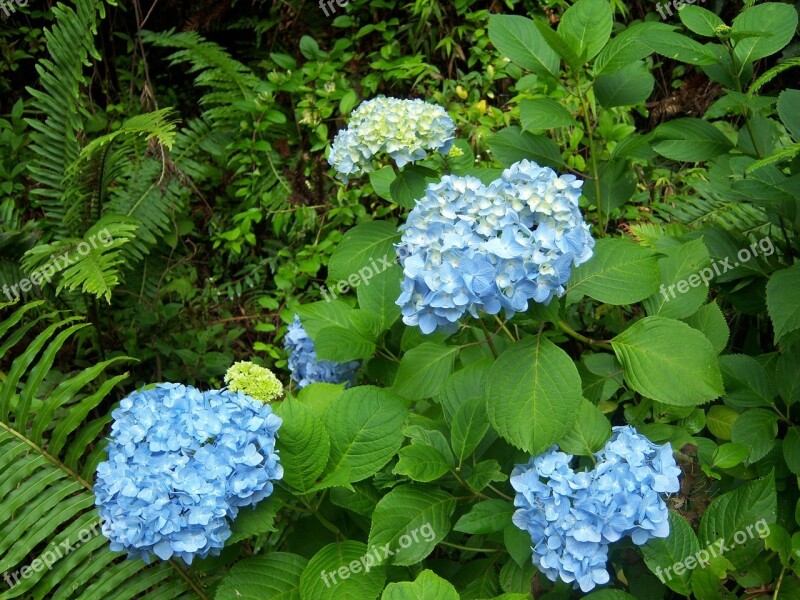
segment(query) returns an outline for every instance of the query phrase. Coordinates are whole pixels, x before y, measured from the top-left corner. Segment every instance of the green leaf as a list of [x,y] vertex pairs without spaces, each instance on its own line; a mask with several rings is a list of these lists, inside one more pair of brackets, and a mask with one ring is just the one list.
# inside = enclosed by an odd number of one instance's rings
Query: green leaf
[[558,441],[572,427],[579,413],[581,401],[581,381],[574,363],[566,353],[544,337],[539,336],[516,343],[503,352],[492,366],[487,376],[487,411],[489,420],[496,431],[511,444],[531,454],[537,454]]
[[711,468],[729,469],[739,465],[746,460],[750,452],[750,448],[744,445],[735,443],[726,443],[718,447],[713,454]]
[[648,31],[658,29],[669,30],[673,28],[661,23],[647,23],[637,23],[629,27],[614,37],[602,50],[595,61],[594,66],[596,75],[601,75],[607,73],[612,73],[630,64],[643,59],[652,54],[652,50],[640,40]]
[[316,553],[307,564],[300,579],[301,600],[358,600],[377,599],[384,586],[386,569],[381,559],[376,561],[374,551],[365,544],[355,541],[343,541],[345,542],[328,544]]
[[533,21],[525,17],[509,15],[490,15],[488,28],[489,38],[499,52],[523,68],[536,73],[548,73],[556,77],[559,75],[560,60],[558,56],[547,44],[537,29]]
[[659,275],[656,258],[654,252],[629,241],[617,238],[602,238],[597,241],[592,259],[573,270],[570,282],[570,291],[579,292],[604,303],[621,305],[634,303],[651,295],[658,289]]
[[486,534],[503,530],[511,524],[511,518],[515,510],[514,505],[506,501],[495,499],[489,499],[476,503],[468,512],[461,516],[453,528],[456,531],[472,534]]
[[601,449],[611,435],[611,425],[609,421],[597,407],[586,400],[582,400],[578,416],[573,426],[558,442],[560,449],[567,453],[582,456],[590,456]]
[[523,100],[520,104],[520,115],[523,128],[530,131],[544,130],[561,127],[574,126],[579,125],[572,114],[560,103],[550,98],[539,98],[531,100]]
[[752,463],[756,462],[768,454],[775,445],[778,432],[778,415],[771,411],[756,408],[748,410],[739,415],[733,425],[731,438],[733,442],[749,448],[748,462]]
[[737,408],[772,407],[775,391],[766,370],[759,362],[749,355],[726,355],[719,358],[719,362],[725,389],[725,397],[729,404]]
[[308,562],[304,557],[298,555],[282,552],[270,552],[272,553],[247,558],[233,565],[216,591],[215,600],[301,600],[300,585],[301,576]]
[[429,570],[424,570],[413,583],[409,582],[390,583],[384,591],[381,600],[459,600],[460,598],[454,587],[447,581]]
[[646,564],[651,571],[658,576],[666,585],[679,594],[686,596],[691,595],[690,577],[693,570],[687,569],[679,575],[671,572],[663,572],[668,568],[690,557],[694,557],[700,549],[699,542],[692,528],[684,518],[674,511],[669,511],[670,534],[666,539],[655,538],[640,547]]
[[476,464],[465,478],[470,487],[475,490],[479,491],[483,489],[492,482],[498,482],[505,481],[508,477],[503,472],[498,462],[493,459],[480,462]]
[[536,136],[521,130],[516,125],[505,128],[488,138],[488,145],[496,160],[505,167],[524,159],[533,160],[539,164],[556,168],[564,165],[558,146],[552,139],[541,136]]
[[612,9],[607,0],[579,0],[567,9],[562,16],[557,30],[560,37],[577,52],[584,62],[592,59],[599,53],[609,40],[613,23]]
[[[774,523],[777,515],[777,503],[774,476],[771,474],[765,478],[749,482],[734,490],[723,494],[715,499],[707,508],[703,515],[698,531],[701,546],[709,546],[722,538],[727,549],[723,556],[737,569],[745,569],[764,548],[763,540],[757,535],[749,535],[747,529],[749,525],[751,533],[755,524],[762,520],[768,523]],[[743,534],[738,535],[738,540],[734,541],[734,535],[742,531],[747,538],[743,543],[739,543]]]
[[460,349],[456,346],[447,346],[431,342],[426,342],[410,350],[402,357],[392,391],[409,400],[418,400],[432,397],[439,393],[446,378],[452,373],[456,356]]
[[379,261],[383,258],[393,262],[396,258],[396,254],[393,244],[399,240],[400,235],[395,225],[386,221],[372,221],[357,226],[345,233],[341,241],[332,254],[328,266],[328,281],[341,280],[345,281],[353,274],[357,274],[363,268],[368,266],[374,261]]
[[384,200],[393,201],[393,198],[391,192],[391,186],[396,177],[396,173],[393,167],[387,166],[380,169],[374,170],[369,172],[369,179],[375,193]]
[[392,473],[409,476],[413,481],[428,482],[438,479],[450,470],[450,464],[442,453],[434,447],[422,444],[411,444],[400,449],[398,462]]
[[781,396],[785,404],[789,407],[800,400],[800,371],[797,367],[800,362],[800,347],[795,346],[782,352],[778,360],[777,367],[777,385]]
[[800,90],[792,89],[788,89],[781,92],[778,97],[777,106],[778,113],[782,122],[795,141],[800,142]]
[[486,410],[486,399],[482,396],[465,399],[456,412],[451,423],[451,444],[459,465],[477,448],[489,428]]
[[710,65],[717,62],[715,55],[703,45],[684,35],[663,29],[650,29],[639,39],[642,43],[653,51],[668,58],[695,65]]
[[744,65],[773,54],[785,47],[791,40],[794,35],[798,25],[798,17],[796,9],[791,5],[774,2],[766,2],[751,7],[742,12],[733,20],[731,32],[732,36],[746,32],[768,32],[765,37],[748,37],[739,41],[734,48],[734,56],[740,65]]
[[399,265],[393,263],[387,268],[383,265],[379,265],[378,269],[383,269],[369,278],[363,278],[357,289],[358,302],[360,307],[378,317],[381,329],[388,330],[401,315],[401,310],[396,301],[400,295],[401,281],[403,277],[402,270]]
[[594,89],[598,102],[605,108],[609,108],[621,106],[630,106],[643,103],[650,97],[655,84],[655,80],[646,64],[641,60],[632,63],[612,73],[599,75],[594,82]]
[[520,529],[513,524],[506,527],[504,531],[504,543],[511,557],[518,566],[525,566],[530,563],[531,559],[532,551],[531,547],[532,543],[531,537],[529,533]]
[[[614,160],[599,167],[600,189],[600,196],[599,205],[603,212],[608,214],[612,211],[625,205],[633,196],[636,192],[636,177],[625,160]],[[587,185],[583,190],[585,196],[590,204],[598,205],[597,192],[595,185]]]
[[784,458],[789,469],[796,475],[800,475],[800,427],[789,427],[783,442],[782,446]]
[[654,150],[665,157],[678,161],[695,162],[708,161],[729,151],[733,146],[726,136],[718,129],[704,120],[693,118],[679,118],[664,123],[655,129],[656,142],[652,145]]
[[328,461],[330,450],[330,440],[323,421],[310,409],[296,399],[289,397],[276,408],[276,412],[283,420],[276,446],[279,452],[281,464],[284,469],[284,481],[301,492],[311,487],[323,471]]
[[694,328],[700,331],[707,337],[718,354],[727,347],[727,344],[730,333],[727,322],[723,314],[716,301],[703,306],[691,315],[682,319],[685,322]]
[[315,349],[318,360],[341,362],[370,358],[375,352],[375,344],[352,329],[336,326],[331,326],[318,330],[315,341]]
[[800,287],[800,261],[789,268],[774,272],[770,278],[766,288],[768,312],[773,323],[774,333],[774,340],[776,344],[786,334],[800,328],[800,296],[797,292]]
[[457,503],[453,496],[436,488],[413,485],[400,485],[391,490],[378,502],[373,513],[369,541],[370,546],[386,547],[393,553],[387,561],[391,564],[406,566],[416,564],[428,556],[439,542],[449,533],[451,526],[451,517]]
[[404,439],[401,429],[407,415],[407,411],[399,398],[388,390],[370,386],[359,386],[345,391],[341,396],[331,402],[327,411],[325,421],[331,444],[330,460],[328,467],[329,472],[340,469],[350,468],[350,482],[360,481],[372,475],[387,463],[398,451]]
[[632,389],[646,397],[671,405],[690,406],[701,404],[719,397],[724,392],[716,354],[707,338],[701,333],[682,322],[656,316],[641,319],[612,340],[613,349],[623,367],[625,380]]
[[678,12],[679,18],[689,30],[699,35],[707,37],[717,37],[716,31],[718,27],[725,25],[724,21],[714,13],[704,8],[690,5],[683,5]]
[[[255,508],[247,508],[240,510],[238,515],[231,525],[232,533],[229,543],[234,543],[255,535],[277,531],[274,524],[277,514],[283,506],[283,502],[280,499],[273,495],[262,501]],[[281,463],[284,463],[283,456],[281,454]]]
[[546,42],[561,58],[565,60],[570,69],[574,71],[579,71],[584,61],[580,57],[575,48],[565,41],[551,26],[550,21],[542,17],[537,17],[534,22],[536,27]]
[[715,405],[708,410],[706,424],[710,432],[716,437],[721,440],[730,440],[732,436],[732,429],[734,424],[740,413],[724,405]]
[[649,315],[658,315],[678,319],[693,315],[705,301],[708,295],[708,283],[715,273],[710,266],[710,258],[709,253],[702,239],[698,238],[674,248],[670,248],[666,257],[659,259],[658,263],[662,284],[659,291],[645,301],[644,305]]
[[426,179],[424,175],[412,167],[406,167],[401,171],[392,182],[390,186],[390,193],[393,201],[399,205],[408,208],[413,208],[417,200],[424,196],[427,185]]
[[612,589],[601,589],[585,596],[583,600],[636,600],[634,597],[624,591]]
[[349,314],[352,309],[346,304],[338,300],[332,300],[330,301],[320,301],[308,304],[302,305],[297,308],[297,314],[300,318],[303,327],[310,337],[316,342],[319,331],[327,327],[336,326],[347,328],[351,325]]

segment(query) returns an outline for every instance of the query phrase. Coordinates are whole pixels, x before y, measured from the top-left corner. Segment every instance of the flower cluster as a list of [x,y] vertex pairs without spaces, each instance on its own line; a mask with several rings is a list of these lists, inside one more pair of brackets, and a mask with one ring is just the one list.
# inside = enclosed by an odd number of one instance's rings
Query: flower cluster
[[265,402],[269,402],[280,397],[283,392],[283,385],[271,370],[247,361],[242,361],[236,363],[229,368],[225,375],[224,380],[229,390],[233,392],[240,391],[253,398]]
[[267,405],[243,394],[217,390],[204,392],[182,384],[165,383],[148,390],[134,392],[122,400],[112,414],[114,421],[108,451],[108,460],[98,465],[95,498],[103,524],[103,534],[110,539],[112,551],[128,551],[130,557],[149,561],[151,552],[165,561],[176,555],[189,564],[195,556],[217,555],[231,534],[230,525],[241,507],[254,506],[273,492],[273,482],[284,475],[275,448],[276,433],[282,422]]
[[387,152],[396,162],[401,169],[405,164],[424,159],[429,150],[438,150],[446,154],[452,146],[455,136],[455,124],[444,109],[440,106],[417,99],[413,100],[379,97],[362,103],[352,114],[348,128],[338,132],[332,145],[328,160],[345,183],[350,176],[358,176],[371,170],[373,160],[380,152]]
[[607,583],[610,577],[606,567],[609,544],[629,535],[638,546],[653,538],[666,538],[669,534],[669,512],[660,494],[678,492],[680,470],[675,461],[670,445],[656,446],[629,426],[614,428],[614,434],[602,451],[596,454],[597,463],[593,471],[575,473],[569,465],[573,456],[557,451],[555,446],[524,465],[516,466],[509,480],[516,491],[514,521],[517,527],[530,533],[533,544],[533,562],[552,582],[560,578],[586,593],[599,584]]
[[494,315],[504,308],[507,318],[527,309],[529,300],[547,304],[551,299],[564,293],[573,266],[587,261],[593,254],[594,241],[578,207],[582,182],[572,175],[559,175],[551,169],[523,159],[505,170],[501,177],[487,186],[475,177],[444,176],[438,183],[428,185],[424,198],[419,199],[401,230],[403,234],[397,249],[405,274],[398,303],[402,308],[403,320],[408,325],[417,325],[426,334],[435,331],[452,332],[457,329],[457,321],[467,313],[477,318],[479,310]]
[[298,384],[298,388],[301,389],[309,384],[322,382],[331,383],[345,383],[351,386],[354,382],[356,371],[360,365],[360,361],[352,361],[341,363],[321,360],[317,361],[314,343],[303,327],[299,317],[295,314],[294,321],[289,325],[285,338],[285,348],[289,352],[288,365],[293,380]]

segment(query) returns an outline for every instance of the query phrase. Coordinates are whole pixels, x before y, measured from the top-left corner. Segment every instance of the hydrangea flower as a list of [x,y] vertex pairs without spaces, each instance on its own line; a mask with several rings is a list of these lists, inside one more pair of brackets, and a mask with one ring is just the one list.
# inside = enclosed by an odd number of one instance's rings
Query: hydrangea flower
[[189,565],[196,556],[217,555],[231,534],[230,524],[242,507],[254,506],[273,492],[273,482],[284,474],[274,445],[282,421],[267,405],[243,394],[217,390],[202,392],[190,386],[165,382],[152,389],[134,392],[122,400],[114,412],[107,460],[98,465],[94,491],[104,534],[110,541],[111,551],[128,551],[130,559],[140,557],[149,562],[151,553],[165,560],[179,556]]
[[509,481],[516,492],[513,524],[531,535],[534,564],[552,581],[560,579],[587,593],[597,585],[606,583],[611,579],[606,567],[609,545],[628,535],[639,546],[652,538],[666,538],[669,534],[669,511],[660,494],[678,491],[680,470],[675,462],[670,445],[657,446],[628,426],[614,428],[612,437],[597,455],[597,463],[592,471],[576,472],[570,467],[571,455],[560,452],[554,447],[513,470]]
[[327,160],[337,170],[337,176],[345,182],[352,176],[358,176],[371,170],[373,160],[381,153],[385,152],[394,159],[398,167],[424,159],[429,151],[437,150],[445,154],[449,152],[455,138],[455,124],[443,107],[417,99],[411,100],[381,97],[364,102],[352,113],[349,126],[336,134]]
[[503,310],[508,318],[527,309],[530,300],[546,304],[563,294],[573,266],[587,261],[593,254],[594,241],[578,207],[582,182],[572,175],[559,175],[551,169],[523,159],[505,170],[501,177],[487,186],[475,177],[444,176],[438,183],[430,184],[400,229],[403,235],[396,247],[405,275],[398,300],[405,324],[419,326],[423,333],[456,331],[458,320],[468,313],[477,318],[479,311],[494,315]]
[[283,385],[271,370],[248,361],[240,361],[231,366],[225,374],[224,380],[229,390],[233,392],[240,391],[253,398],[265,402],[269,402],[281,396],[283,392]]
[[285,348],[289,353],[288,364],[292,378],[298,385],[299,390],[310,384],[319,382],[353,384],[355,380],[355,373],[360,365],[360,361],[352,361],[341,363],[321,360],[317,360],[314,343],[303,327],[299,317],[295,314],[294,321],[289,325],[285,338]]

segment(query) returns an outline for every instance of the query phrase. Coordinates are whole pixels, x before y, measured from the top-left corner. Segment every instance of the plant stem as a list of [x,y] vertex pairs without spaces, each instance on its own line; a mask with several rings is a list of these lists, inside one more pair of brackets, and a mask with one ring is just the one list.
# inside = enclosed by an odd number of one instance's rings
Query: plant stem
[[565,321],[559,319],[557,322],[558,327],[564,332],[573,338],[588,344],[609,350],[612,350],[612,346],[607,342],[592,339],[581,334],[572,329]]
[[438,544],[461,550],[473,552],[481,552],[488,553],[503,552],[506,550],[498,548],[496,549],[474,548],[448,542],[442,541]]
[[501,327],[504,332],[508,335],[512,342],[516,342],[517,340],[516,338],[510,331],[507,327],[505,323],[496,315],[494,315],[494,317],[497,322]]
[[489,332],[484,322],[480,319],[478,319],[478,322],[485,335],[486,341],[489,346],[491,351],[496,359],[499,355],[495,346],[493,342],[492,337]]

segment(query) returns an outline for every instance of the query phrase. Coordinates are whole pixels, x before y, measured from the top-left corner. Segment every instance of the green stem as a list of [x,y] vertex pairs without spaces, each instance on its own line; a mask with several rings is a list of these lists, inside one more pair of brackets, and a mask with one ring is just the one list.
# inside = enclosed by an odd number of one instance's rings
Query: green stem
[[606,224],[603,219],[601,204],[601,195],[600,178],[598,170],[592,126],[589,115],[590,109],[589,104],[583,91],[578,83],[578,93],[583,109],[583,119],[588,139],[588,144],[590,155],[597,208],[597,213],[598,223],[604,234],[606,229]]
[[500,491],[490,484],[486,486],[504,499],[509,501],[513,501],[513,498]]
[[505,552],[505,549],[496,548],[498,549],[474,548],[448,542],[442,541],[438,544],[445,546],[451,547],[457,549],[472,552],[494,553],[498,552]]
[[516,338],[510,331],[507,327],[505,323],[496,315],[494,315],[494,317],[497,322],[505,333],[508,335],[512,342],[516,342],[517,340]]
[[608,342],[596,340],[585,336],[572,329],[565,321],[559,319],[556,324],[562,331],[575,339],[585,343],[609,350],[613,349],[611,345]]
[[495,358],[499,356],[498,352],[493,342],[492,336],[490,334],[484,322],[480,319],[478,319],[478,322],[485,335],[486,341],[489,346],[491,351]]

